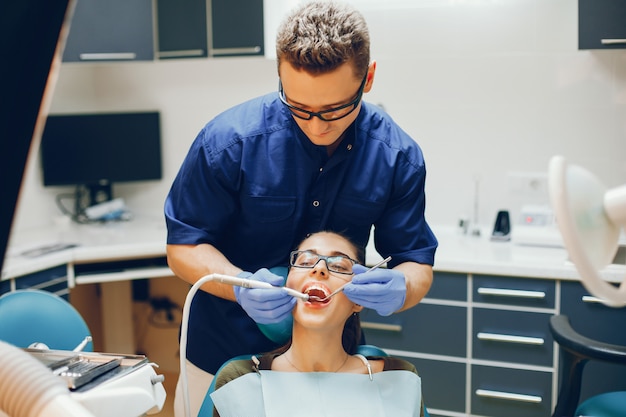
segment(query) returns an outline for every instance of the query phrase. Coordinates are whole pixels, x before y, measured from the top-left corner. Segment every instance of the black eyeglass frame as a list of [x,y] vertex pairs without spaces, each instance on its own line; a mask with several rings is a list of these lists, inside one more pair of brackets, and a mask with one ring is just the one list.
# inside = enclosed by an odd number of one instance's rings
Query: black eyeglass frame
[[[353,266],[359,263],[358,261],[344,255],[335,255],[325,256],[309,250],[295,250],[290,253],[289,261],[289,265],[293,267],[305,269],[312,269],[322,260],[324,260],[327,268],[330,272],[332,272],[344,275],[354,275],[354,272],[344,272],[331,269],[331,266],[328,261],[329,258],[342,258],[347,259],[351,261]],[[309,266],[295,265],[294,260],[302,253],[309,253],[315,255],[318,259],[313,265]]]
[[[320,120],[328,122],[339,120],[346,117],[353,112],[357,107],[362,98],[367,79],[368,72],[366,72],[355,98],[348,103],[331,109],[315,112],[308,111],[292,105],[287,102],[281,80],[279,78],[279,98],[284,105],[286,105],[294,116],[304,120],[310,120],[314,117],[318,117]],[[324,114],[333,113],[342,110],[351,106],[353,106],[353,108],[345,114],[335,118],[324,118]],[[305,117],[294,112],[295,111],[302,112],[309,116]]]

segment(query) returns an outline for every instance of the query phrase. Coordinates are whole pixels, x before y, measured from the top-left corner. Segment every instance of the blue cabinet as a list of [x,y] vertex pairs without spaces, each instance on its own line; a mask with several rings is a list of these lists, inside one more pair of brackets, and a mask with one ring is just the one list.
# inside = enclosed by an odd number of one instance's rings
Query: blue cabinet
[[552,387],[554,379],[554,344],[549,328],[549,319],[555,312],[557,282],[553,280],[483,275],[472,275],[472,333],[471,337],[472,355],[470,398],[470,415],[520,417],[525,416],[550,417],[552,408]]
[[67,300],[69,297],[68,280],[67,265],[61,265],[50,268],[7,280],[0,281],[0,295],[14,290],[34,288],[51,292]]
[[377,345],[392,355],[400,357],[414,363],[422,379],[422,394],[430,415],[434,417],[438,409],[463,413],[465,409],[467,363],[467,275],[444,272],[436,272],[432,287],[427,297],[417,307],[386,317],[382,317],[372,310],[364,310],[360,315],[367,343]]
[[254,55],[264,55],[263,1],[257,0],[156,0],[153,7],[153,0],[78,0],[72,21],[63,60],[67,62],[153,60],[155,55],[161,59]]
[[77,0],[75,10],[71,21],[69,34],[62,60],[68,62],[89,61],[111,61],[152,60],[154,56],[154,34],[152,0]]
[[259,0],[209,0],[210,10],[210,25],[211,29],[209,32],[210,40],[209,56],[260,55],[264,55],[263,1]]
[[579,49],[621,49],[626,48],[626,1],[622,0],[578,0],[579,38]]
[[360,314],[367,342],[381,347],[389,353],[414,363],[422,379],[422,394],[431,416],[467,415],[486,417],[550,417],[553,405],[553,389],[556,380],[554,343],[548,325],[550,317],[556,313],[558,286],[557,280],[436,271],[431,289],[422,302],[412,309],[386,317],[380,317],[375,312],[366,310]]
[[207,0],[157,0],[158,44],[158,58],[164,59],[208,57],[207,10]]

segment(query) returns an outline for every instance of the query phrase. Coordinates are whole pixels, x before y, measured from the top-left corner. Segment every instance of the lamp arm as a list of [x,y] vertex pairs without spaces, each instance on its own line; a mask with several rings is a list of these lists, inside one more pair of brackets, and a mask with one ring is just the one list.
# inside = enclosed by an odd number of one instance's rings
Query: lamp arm
[[619,224],[622,228],[626,228],[626,184],[609,190],[605,193],[604,200],[604,208],[608,217],[615,224]]
[[604,304],[616,307],[626,306],[626,277],[618,288],[603,279],[599,271],[610,263],[617,251],[620,230],[626,226],[626,185],[609,190],[592,174],[580,167],[568,164],[563,156],[555,156],[550,160],[549,171],[549,181],[550,197],[560,231],[569,256],[579,273],[582,283],[592,294],[601,299]]

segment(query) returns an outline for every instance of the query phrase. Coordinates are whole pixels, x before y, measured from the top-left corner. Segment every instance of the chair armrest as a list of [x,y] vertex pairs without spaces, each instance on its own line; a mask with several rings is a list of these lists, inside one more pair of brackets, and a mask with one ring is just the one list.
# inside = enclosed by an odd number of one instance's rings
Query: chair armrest
[[549,326],[554,339],[559,345],[561,350],[560,377],[560,387],[556,405],[552,417],[573,416],[580,398],[582,374],[586,363],[590,360],[595,360],[618,364],[626,364],[626,346],[610,344],[591,339],[580,334],[572,328],[568,317],[564,315],[557,315],[550,318]]
[[550,318],[550,329],[555,340],[562,348],[569,351],[576,356],[583,359],[588,359],[599,360],[609,362],[626,364],[626,346],[616,345],[602,342],[588,338],[578,333],[572,328],[568,317],[564,315],[557,315]]

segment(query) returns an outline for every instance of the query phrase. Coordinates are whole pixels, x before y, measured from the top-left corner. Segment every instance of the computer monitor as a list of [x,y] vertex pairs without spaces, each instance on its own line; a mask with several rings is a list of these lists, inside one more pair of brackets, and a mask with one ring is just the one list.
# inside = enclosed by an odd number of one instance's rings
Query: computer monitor
[[155,111],[143,112],[48,115],[42,138],[41,149],[41,160],[44,186],[74,186],[86,188],[89,192],[89,205],[111,200],[113,196],[112,187],[113,183],[158,180],[162,179],[161,139],[159,113]]

